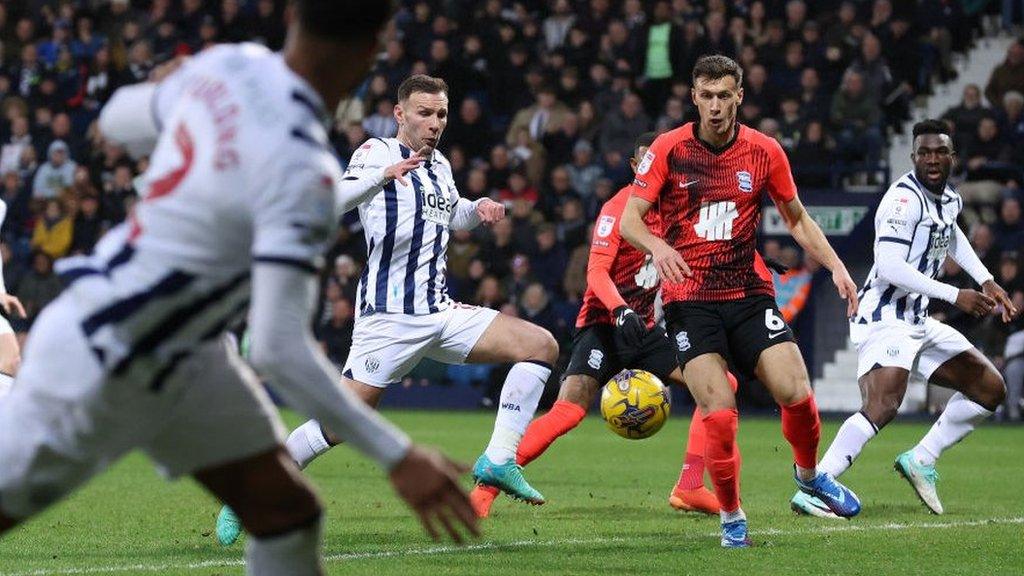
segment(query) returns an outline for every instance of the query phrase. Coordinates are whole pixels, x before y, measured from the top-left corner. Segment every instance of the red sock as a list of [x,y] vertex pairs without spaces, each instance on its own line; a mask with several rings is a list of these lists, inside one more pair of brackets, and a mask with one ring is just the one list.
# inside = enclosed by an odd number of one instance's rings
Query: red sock
[[689,428],[688,438],[683,465],[676,486],[681,489],[686,490],[696,489],[703,486],[703,478],[705,463],[706,432],[702,414],[699,408],[695,408]]
[[738,427],[738,411],[733,408],[714,412],[704,417],[707,439],[705,456],[707,468],[722,510],[726,512],[736,511],[740,507],[739,492],[739,456],[736,444],[736,435]]
[[[705,468],[705,458],[706,434],[703,416],[698,406],[694,411],[689,428],[688,439],[684,461],[677,483],[677,488],[685,490],[697,489],[703,486],[703,476]],[[725,372],[728,382],[734,394],[738,391],[738,382],[735,376],[730,372]]]
[[781,407],[783,435],[790,444],[792,448],[795,463],[801,468],[814,469],[817,461],[817,452],[820,436],[820,420],[813,393],[805,399],[790,405]]
[[559,400],[555,402],[550,411],[543,416],[532,421],[528,427],[518,447],[516,458],[517,464],[524,466],[536,459],[559,437],[577,426],[586,415],[585,409],[571,402]]

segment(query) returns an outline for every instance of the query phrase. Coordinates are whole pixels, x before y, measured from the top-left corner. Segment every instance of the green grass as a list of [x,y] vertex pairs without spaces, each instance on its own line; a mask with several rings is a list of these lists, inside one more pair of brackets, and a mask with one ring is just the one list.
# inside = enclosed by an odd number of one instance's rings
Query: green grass
[[[645,441],[627,441],[611,434],[593,415],[527,469],[527,478],[550,499],[543,507],[529,507],[504,498],[496,502],[482,538],[470,548],[457,550],[431,543],[393,495],[381,474],[366,460],[346,448],[336,449],[308,469],[328,507],[325,537],[328,573],[385,575],[460,574],[476,576],[550,574],[866,574],[1021,574],[1024,570],[1023,428],[985,426],[942,458],[940,491],[947,514],[929,516],[907,484],[892,471],[893,457],[915,443],[928,427],[923,423],[893,424],[869,445],[854,468],[842,479],[861,496],[864,510],[856,520],[832,522],[794,516],[787,507],[793,491],[789,448],[782,438],[777,419],[741,419],[740,442],[743,455],[743,499],[756,549],[720,550],[717,519],[677,513],[667,506],[666,497],[676,478],[689,421],[674,417],[656,437]],[[65,502],[0,541],[0,574],[241,574],[242,546],[221,549],[210,534],[218,505],[188,480],[170,485],[159,478],[143,457],[134,454]],[[464,461],[473,462],[489,436],[493,417],[486,413],[396,412],[388,414],[418,441],[436,445]],[[822,451],[839,423],[826,422]]]

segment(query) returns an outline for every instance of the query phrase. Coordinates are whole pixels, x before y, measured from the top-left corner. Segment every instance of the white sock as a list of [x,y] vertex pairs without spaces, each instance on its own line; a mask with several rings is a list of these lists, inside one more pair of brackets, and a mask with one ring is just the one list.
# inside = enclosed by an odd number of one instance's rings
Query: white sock
[[325,437],[319,422],[315,420],[309,420],[291,432],[286,441],[286,448],[301,470],[304,469],[316,458],[330,449],[331,445]]
[[320,561],[321,517],[318,517],[312,524],[278,536],[258,538],[250,536],[247,540],[245,556],[246,560],[246,574],[250,576],[278,576],[286,574],[290,576],[318,576],[323,573]]
[[10,392],[13,387],[15,380],[13,377],[5,373],[0,372],[0,397],[6,396]]
[[927,433],[913,449],[913,456],[920,464],[932,467],[942,452],[963,439],[979,424],[991,416],[993,412],[970,400],[962,394],[958,392],[952,396],[939,418]]
[[494,463],[499,464],[515,459],[517,447],[535,413],[546,382],[551,373],[551,368],[545,365],[528,361],[515,364],[508,373],[501,392],[493,434],[485,452],[486,456]]
[[828,449],[818,464],[818,470],[828,473],[836,478],[843,474],[852,464],[868,441],[872,439],[877,433],[877,428],[861,412],[857,412],[848,418],[842,425]]
[[729,512],[722,510],[720,512],[721,523],[724,524],[740,520],[746,520],[745,514],[741,508],[737,508],[735,511]]

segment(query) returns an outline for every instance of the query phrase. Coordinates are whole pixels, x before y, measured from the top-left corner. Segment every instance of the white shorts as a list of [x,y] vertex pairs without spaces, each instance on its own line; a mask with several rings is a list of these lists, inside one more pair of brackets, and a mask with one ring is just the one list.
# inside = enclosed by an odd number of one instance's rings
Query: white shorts
[[223,339],[202,345],[180,364],[158,392],[151,391],[145,382],[108,378],[80,328],[82,317],[74,300],[65,294],[45,309],[33,327],[13,391],[0,402],[0,511],[14,518],[25,518],[61,498],[134,448],[142,448],[166,476],[175,477],[258,454],[283,444],[285,430],[274,406],[253,373]]
[[950,359],[974,346],[956,330],[928,316],[923,324],[915,325],[903,321],[877,322],[866,324],[851,324],[850,331],[851,340],[858,348],[859,353],[857,375],[858,379],[877,365],[884,367],[899,367],[928,380],[937,368]]
[[400,381],[425,357],[447,364],[463,364],[480,337],[499,313],[488,308],[455,303],[440,313],[424,315],[377,313],[358,318],[355,323],[352,346],[343,371],[345,376],[362,383],[381,388]]

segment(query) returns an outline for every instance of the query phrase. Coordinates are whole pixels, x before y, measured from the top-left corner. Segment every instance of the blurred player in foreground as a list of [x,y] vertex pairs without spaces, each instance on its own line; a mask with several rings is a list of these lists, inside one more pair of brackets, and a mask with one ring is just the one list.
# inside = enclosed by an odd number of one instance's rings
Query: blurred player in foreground
[[0,529],[7,530],[59,500],[132,449],[142,448],[170,478],[188,474],[235,509],[251,534],[245,560],[251,575],[319,575],[322,507],[283,446],[283,426],[266,393],[224,338],[225,328],[248,310],[252,362],[292,406],[321,420],[388,471],[393,485],[435,538],[442,528],[459,541],[458,524],[476,533],[476,520],[466,494],[458,486],[459,467],[438,453],[418,447],[339,384],[341,377],[319,350],[309,328],[322,252],[333,239],[339,212],[364,200],[338,191],[340,169],[327,138],[328,112],[364,78],[377,45],[377,34],[392,14],[389,2],[296,1],[284,52],[278,55],[254,44],[223,45],[209,49],[159,82],[121,88],[101,114],[100,127],[109,138],[135,147],[156,141],[144,182],[145,197],[128,221],[107,233],[92,256],[71,262],[62,268],[69,287],[43,312],[33,328],[14,391],[0,403]]

